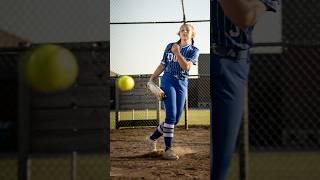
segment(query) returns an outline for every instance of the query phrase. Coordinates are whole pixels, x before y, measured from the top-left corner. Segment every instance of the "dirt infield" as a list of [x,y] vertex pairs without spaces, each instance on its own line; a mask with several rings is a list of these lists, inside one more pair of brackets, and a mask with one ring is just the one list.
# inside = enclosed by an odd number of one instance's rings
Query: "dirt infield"
[[[162,153],[154,154],[148,153],[144,142],[145,136],[151,133],[154,128],[135,128],[115,130],[111,130],[110,139],[111,172],[111,179],[117,180],[120,179],[199,179],[204,180],[209,179],[209,136],[210,132],[209,127],[191,127],[187,130],[179,127],[175,129],[175,138],[173,143],[173,147],[181,159],[175,161],[163,160],[160,154]],[[163,152],[164,145],[163,138],[160,138],[158,146]]]

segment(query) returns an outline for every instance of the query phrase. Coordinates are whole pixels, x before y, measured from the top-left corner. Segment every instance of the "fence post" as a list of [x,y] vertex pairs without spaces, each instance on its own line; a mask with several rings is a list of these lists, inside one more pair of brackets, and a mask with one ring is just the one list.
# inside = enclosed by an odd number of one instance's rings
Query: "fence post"
[[[158,126],[160,123],[160,117],[161,105],[161,101],[156,100],[156,101],[158,104],[157,108],[156,117],[158,121]],[[158,77],[158,82],[157,83],[160,88],[160,77]]]
[[119,129],[119,122],[120,118],[119,107],[119,93],[120,93],[118,88],[117,86],[117,82],[118,76],[116,76],[115,83],[115,121],[116,129]]
[[72,152],[71,165],[71,180],[77,180],[77,152],[75,151]]
[[240,176],[240,180],[249,180],[249,175],[248,177],[249,169],[249,124],[249,118],[248,97],[248,86],[247,84],[245,91],[244,110],[243,116],[243,120],[240,131],[239,136],[239,165],[240,171],[239,169]]
[[[30,150],[30,95],[29,91],[30,91],[26,84],[24,80],[24,64],[23,59],[19,58],[18,60],[17,58],[18,84],[18,143],[19,141],[18,150],[18,180],[28,180],[28,162]],[[26,46],[21,46],[24,47]]]
[[185,118],[185,129],[188,129],[188,90],[187,93],[185,103],[184,110],[185,108],[185,114],[184,112]]

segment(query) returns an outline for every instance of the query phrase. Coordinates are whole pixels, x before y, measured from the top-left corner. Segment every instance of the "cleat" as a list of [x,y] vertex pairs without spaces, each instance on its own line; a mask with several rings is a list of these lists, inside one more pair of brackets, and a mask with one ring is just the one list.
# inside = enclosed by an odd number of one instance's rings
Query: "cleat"
[[169,149],[168,150],[164,152],[163,157],[164,159],[169,160],[178,160],[179,158],[178,154],[177,156],[176,154],[171,148]]
[[156,145],[157,143],[158,142],[151,139],[150,138],[148,135],[145,139],[145,142],[147,146],[149,151],[152,152],[156,152],[157,150]]

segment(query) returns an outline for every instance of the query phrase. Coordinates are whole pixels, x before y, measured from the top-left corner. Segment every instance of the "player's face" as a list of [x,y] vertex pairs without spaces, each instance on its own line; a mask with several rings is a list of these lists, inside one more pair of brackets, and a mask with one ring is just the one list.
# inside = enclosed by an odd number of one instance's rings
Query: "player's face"
[[179,33],[179,37],[180,35],[181,40],[186,40],[184,41],[190,40],[192,39],[193,33],[193,29],[192,27],[187,25],[182,25],[184,26],[181,26]]

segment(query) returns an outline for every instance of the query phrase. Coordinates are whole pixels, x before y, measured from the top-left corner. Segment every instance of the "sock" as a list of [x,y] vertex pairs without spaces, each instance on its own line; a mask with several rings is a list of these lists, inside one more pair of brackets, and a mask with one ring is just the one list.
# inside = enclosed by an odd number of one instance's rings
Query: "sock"
[[172,141],[172,137],[164,137],[165,144],[166,146],[165,151],[166,151],[171,148]]
[[172,141],[174,133],[174,124],[170,124],[164,123],[163,128],[163,132],[165,144],[166,148],[165,151],[171,148],[172,144]]
[[156,140],[163,135],[163,123],[159,125],[150,137],[151,140]]

